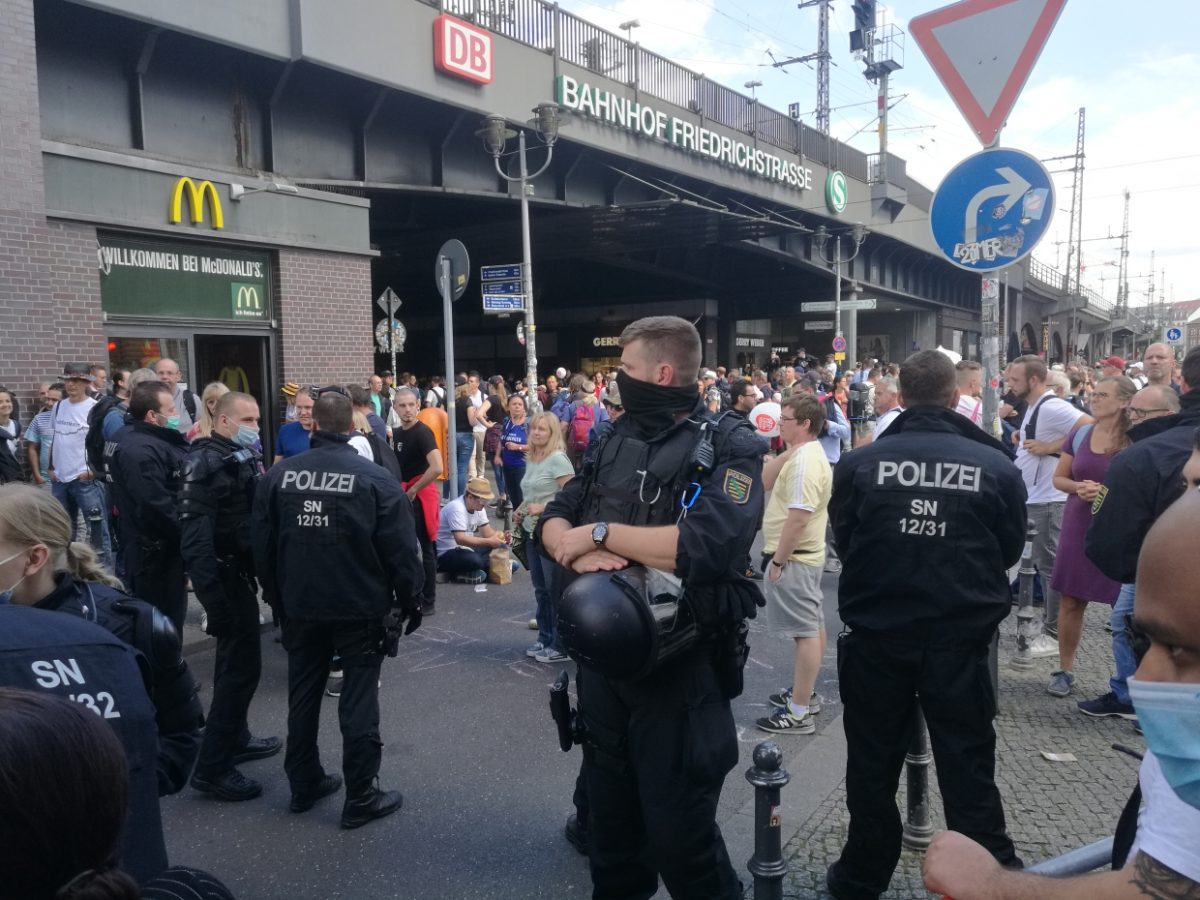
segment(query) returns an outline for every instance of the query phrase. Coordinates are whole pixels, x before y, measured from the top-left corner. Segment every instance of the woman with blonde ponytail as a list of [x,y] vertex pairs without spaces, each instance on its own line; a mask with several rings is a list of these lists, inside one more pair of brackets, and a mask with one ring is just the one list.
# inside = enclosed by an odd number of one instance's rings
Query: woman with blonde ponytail
[[153,607],[124,594],[121,582],[103,567],[91,545],[71,541],[71,524],[62,506],[49,494],[27,484],[0,484],[0,601],[68,614],[93,621],[145,655],[153,673],[151,696],[159,723],[158,786],[160,795],[175,793],[186,783],[198,753],[203,714],[195,681],[181,655],[182,644],[169,619]]

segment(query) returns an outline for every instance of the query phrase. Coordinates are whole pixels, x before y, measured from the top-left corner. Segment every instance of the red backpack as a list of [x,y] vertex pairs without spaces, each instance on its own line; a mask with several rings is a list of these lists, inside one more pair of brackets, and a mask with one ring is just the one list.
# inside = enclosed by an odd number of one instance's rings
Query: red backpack
[[581,401],[576,406],[571,418],[568,439],[569,448],[574,451],[583,451],[587,449],[590,431],[595,421],[595,407]]

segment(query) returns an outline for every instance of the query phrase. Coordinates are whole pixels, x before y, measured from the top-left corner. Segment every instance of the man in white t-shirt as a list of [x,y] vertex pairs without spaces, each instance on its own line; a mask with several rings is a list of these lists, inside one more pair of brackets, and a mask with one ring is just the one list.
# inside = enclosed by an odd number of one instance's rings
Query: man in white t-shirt
[[934,893],[961,900],[1075,900],[1132,900],[1136,898],[1193,898],[1200,895],[1200,746],[1194,737],[1200,728],[1200,605],[1193,601],[1200,589],[1200,559],[1194,551],[1194,537],[1200,527],[1200,493],[1192,489],[1168,509],[1147,534],[1139,561],[1134,629],[1149,644],[1129,688],[1149,747],[1139,772],[1142,800],[1135,839],[1122,869],[1068,878],[1050,878],[1001,869],[985,849],[962,835],[951,832],[939,834],[928,849],[923,864],[925,886]]
[[468,396],[468,400],[475,411],[472,420],[472,433],[474,444],[468,467],[468,478],[486,478],[484,440],[492,416],[499,415],[503,419],[503,411],[483,410],[485,397],[481,389],[481,375],[476,371],[471,371],[468,376],[468,382],[471,392]]
[[85,363],[67,363],[64,370],[65,397],[51,411],[52,444],[50,454],[49,473],[53,495],[65,508],[73,526],[81,512],[87,524],[90,543],[108,570],[113,568],[111,541],[107,523],[106,501],[102,484],[95,480],[87,461],[85,444],[88,432],[88,414],[98,401],[88,395],[88,388],[94,380]]
[[1035,524],[1036,532],[1032,548],[1033,562],[1040,575],[1046,605],[1042,632],[1032,643],[1031,652],[1034,657],[1057,657],[1057,623],[1060,594],[1049,586],[1055,559],[1066,495],[1053,486],[1053,476],[1065,437],[1072,428],[1093,420],[1066,401],[1057,397],[1047,387],[1048,370],[1044,361],[1037,356],[1025,355],[1013,361],[1006,376],[1012,393],[1027,403],[1026,412],[1014,436],[1016,447],[1016,464],[1022,475],[1028,495],[1027,505],[1028,517]]
[[497,532],[492,529],[485,511],[486,504],[495,497],[486,479],[474,477],[468,481],[464,494],[446,504],[440,512],[438,533],[436,542],[437,570],[463,583],[480,584],[487,580],[491,550],[509,545],[511,541],[511,534]]

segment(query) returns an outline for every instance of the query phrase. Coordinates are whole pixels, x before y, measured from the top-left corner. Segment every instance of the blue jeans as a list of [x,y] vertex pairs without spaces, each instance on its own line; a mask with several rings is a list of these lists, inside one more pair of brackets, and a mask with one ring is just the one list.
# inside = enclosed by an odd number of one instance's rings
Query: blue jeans
[[490,550],[475,550],[464,547],[457,547],[439,554],[437,558],[437,570],[452,576],[472,575],[481,570],[487,575],[489,571]]
[[467,479],[469,462],[474,451],[474,440],[472,432],[456,433],[456,456],[458,479],[458,492],[460,496],[465,490]]
[[1112,630],[1112,648],[1116,673],[1110,680],[1110,687],[1119,702],[1126,704],[1131,703],[1127,683],[1127,679],[1134,674],[1137,666],[1136,657],[1130,645],[1125,629],[1134,612],[1135,584],[1124,584],[1121,588],[1120,592],[1110,614],[1110,623]]
[[533,584],[536,603],[536,617],[538,625],[538,641],[543,647],[559,649],[556,622],[556,613],[554,591],[557,565],[542,553],[540,546],[531,545],[528,557],[530,574]]
[[76,479],[70,482],[52,482],[51,492],[64,508],[71,522],[73,533],[78,515],[82,512],[89,531],[89,542],[108,571],[113,571],[112,545],[107,523],[107,515],[103,485],[95,480]]

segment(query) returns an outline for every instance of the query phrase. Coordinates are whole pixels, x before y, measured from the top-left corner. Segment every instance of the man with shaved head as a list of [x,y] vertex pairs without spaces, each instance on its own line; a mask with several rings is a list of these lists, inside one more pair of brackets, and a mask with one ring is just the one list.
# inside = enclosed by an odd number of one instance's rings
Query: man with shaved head
[[1055,900],[1078,897],[1093,900],[1124,900],[1128,898],[1191,898],[1200,896],[1200,758],[1200,614],[1200,557],[1195,552],[1195,536],[1200,530],[1200,491],[1190,490],[1162,515],[1146,536],[1138,566],[1138,605],[1132,628],[1145,653],[1129,686],[1149,747],[1139,775],[1142,798],[1136,837],[1122,869],[1070,878],[1049,878],[1002,869],[987,850],[959,833],[945,832],[935,837],[923,861],[924,883],[930,891],[963,900]]
[[1147,385],[1158,385],[1170,388],[1174,390],[1171,384],[1171,377],[1175,360],[1174,352],[1168,344],[1159,342],[1148,345],[1143,357],[1143,373],[1147,381]]

